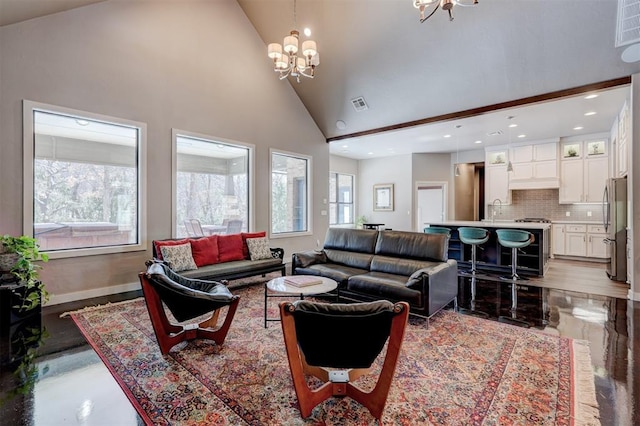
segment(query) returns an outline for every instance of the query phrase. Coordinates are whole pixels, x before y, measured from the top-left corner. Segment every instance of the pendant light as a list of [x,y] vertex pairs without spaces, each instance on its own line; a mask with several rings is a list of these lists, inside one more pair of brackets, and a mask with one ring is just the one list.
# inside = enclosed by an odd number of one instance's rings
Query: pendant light
[[[508,147],[508,157],[509,159],[507,165],[507,172],[513,172],[513,167],[511,159],[510,151],[511,145],[511,134],[512,130],[511,129],[517,125],[513,124],[509,124],[508,129],[509,142]],[[512,120],[516,116],[507,116],[508,120]]]

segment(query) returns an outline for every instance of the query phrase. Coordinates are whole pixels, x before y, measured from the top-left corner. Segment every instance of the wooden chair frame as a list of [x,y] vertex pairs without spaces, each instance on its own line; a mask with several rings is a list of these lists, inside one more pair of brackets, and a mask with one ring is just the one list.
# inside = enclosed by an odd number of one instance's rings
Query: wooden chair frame
[[[147,273],[143,272],[139,274],[147,307],[155,334],[162,353],[165,356],[173,346],[183,341],[198,339],[207,339],[215,341],[217,345],[222,345],[228,332],[240,300],[239,296],[235,296],[230,304],[222,306],[214,310],[209,318],[199,323],[182,325],[172,324],[169,320],[164,309],[162,301],[157,291],[149,281]],[[220,311],[224,306],[228,306],[228,310],[222,325],[217,327]]]
[[[394,305],[394,313],[385,356],[383,366],[375,386],[370,392],[366,392],[354,384],[350,383],[369,372],[370,368],[347,369],[348,379],[332,380],[331,370],[321,367],[308,365],[298,343],[293,313],[294,305],[289,302],[283,302],[279,304],[283,331],[287,355],[295,390],[298,400],[301,414],[303,418],[309,417],[314,407],[325,400],[333,396],[346,396],[350,397],[368,409],[373,416],[380,421],[383,413],[399,356],[409,313],[409,305],[405,302],[399,302]],[[313,376],[321,380],[325,383],[313,391],[308,384],[304,374]]]

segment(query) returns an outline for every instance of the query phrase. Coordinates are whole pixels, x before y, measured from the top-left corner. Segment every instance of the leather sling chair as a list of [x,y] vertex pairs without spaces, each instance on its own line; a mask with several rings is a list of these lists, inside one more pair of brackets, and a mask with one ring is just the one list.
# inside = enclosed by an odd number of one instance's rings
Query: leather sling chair
[[[308,417],[316,405],[333,396],[348,396],[367,408],[374,417],[380,421],[396,367],[409,313],[409,305],[405,302],[392,303],[384,300],[373,302],[346,304],[330,304],[302,300],[294,302],[283,302],[279,304],[286,350],[295,390],[303,419]],[[388,343],[383,366],[372,391],[366,392],[351,382],[368,372],[372,364],[383,350],[388,338]],[[326,383],[312,391],[305,378],[305,373],[316,377]]]
[[[219,345],[223,344],[236,311],[240,297],[232,294],[224,284],[219,282],[191,279],[181,276],[173,271],[163,262],[147,261],[147,271],[139,274],[147,307],[159,346],[163,355],[168,353],[171,348],[182,341],[197,339],[209,339],[215,341]],[[170,323],[162,304],[164,303],[175,319],[180,322],[188,321],[210,312],[212,316],[199,323],[182,325]],[[221,308],[228,307],[224,322],[221,326],[217,327],[217,323]]]

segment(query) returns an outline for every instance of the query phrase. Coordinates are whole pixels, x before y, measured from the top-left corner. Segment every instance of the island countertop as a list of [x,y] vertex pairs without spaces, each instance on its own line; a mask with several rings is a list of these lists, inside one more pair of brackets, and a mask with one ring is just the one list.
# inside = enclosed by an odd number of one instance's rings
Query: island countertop
[[423,224],[426,226],[432,225],[433,226],[445,226],[466,227],[489,228],[493,229],[502,228],[506,228],[521,229],[525,230],[530,229],[534,229],[545,230],[551,228],[551,223],[527,222],[517,222],[510,220],[497,220],[495,221],[448,221],[428,223]]

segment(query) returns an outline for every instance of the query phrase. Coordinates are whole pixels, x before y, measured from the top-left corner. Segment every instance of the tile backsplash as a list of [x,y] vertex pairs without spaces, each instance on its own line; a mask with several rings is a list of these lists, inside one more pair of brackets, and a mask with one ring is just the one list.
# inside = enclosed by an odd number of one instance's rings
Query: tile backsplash
[[[503,220],[518,219],[527,217],[532,218],[545,218],[554,221],[592,221],[601,222],[603,217],[602,204],[559,204],[559,189],[538,189],[536,190],[511,190],[512,204],[500,206],[496,205],[496,220]],[[492,208],[490,205],[488,211],[490,219],[492,212]],[[570,216],[566,217],[566,212],[569,212]]]

